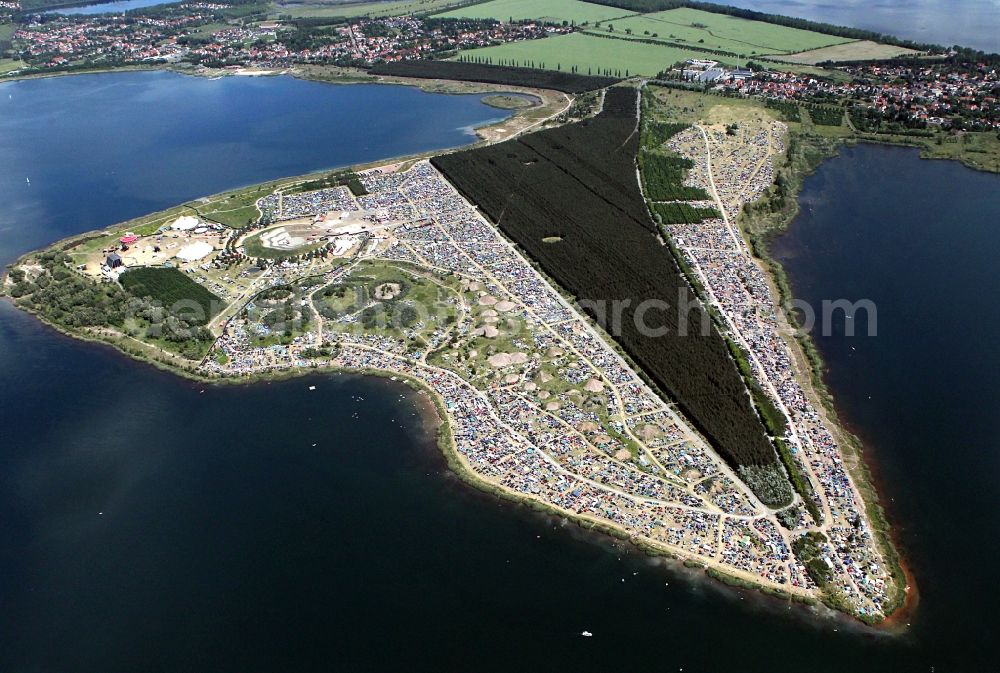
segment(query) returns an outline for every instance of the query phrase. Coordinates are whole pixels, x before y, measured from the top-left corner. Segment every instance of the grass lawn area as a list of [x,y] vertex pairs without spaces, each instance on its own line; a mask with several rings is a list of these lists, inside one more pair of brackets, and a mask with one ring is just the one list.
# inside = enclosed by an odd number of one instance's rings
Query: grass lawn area
[[458,0],[401,0],[393,2],[334,2],[327,3],[319,2],[313,3],[275,4],[272,13],[276,15],[290,15],[295,18],[316,17],[328,18],[369,16],[378,17],[397,16],[416,13],[425,14],[457,7],[465,3]]
[[264,246],[261,240],[261,234],[259,233],[247,237],[243,243],[244,249],[247,255],[252,258],[261,258],[273,260],[283,258],[287,258],[307,253],[320,248],[323,244],[322,242],[308,243],[292,249],[286,250],[281,250]]
[[240,228],[256,222],[259,217],[259,212],[255,206],[251,205],[231,210],[221,210],[212,212],[208,217],[218,222],[233,228]]
[[616,33],[621,33],[630,28],[634,37],[649,38],[656,32],[658,40],[666,40],[678,45],[688,44],[699,47],[719,50],[744,55],[800,52],[852,41],[846,38],[703,11],[684,8],[631,17],[613,22]]
[[257,221],[259,215],[255,205],[257,200],[271,193],[274,189],[276,183],[266,183],[202,200],[188,203],[197,209],[198,214],[206,218],[235,228],[239,228],[247,225],[249,220]]
[[[409,271],[406,267],[379,260],[360,263],[348,277],[331,284],[315,293],[313,299],[326,321],[326,329],[331,332],[338,332],[359,330],[403,340],[416,339],[424,343],[431,333],[455,320],[458,311],[453,301],[457,295],[454,283],[444,280],[437,282],[429,278],[428,274]],[[356,313],[359,323],[342,322],[341,318]]]
[[25,66],[22,61],[14,59],[0,59],[0,76]]
[[914,55],[921,52],[897,46],[882,44],[867,40],[859,40],[848,43],[821,48],[784,56],[782,60],[795,63],[814,64],[829,61],[843,61],[873,59],[883,59],[903,55]]
[[[657,102],[652,109],[653,118],[658,121],[693,124],[698,123],[738,123],[746,121],[778,119],[780,116],[776,110],[767,108],[762,100],[755,98],[734,98],[715,96],[697,92],[650,86],[644,95],[652,95]],[[798,128],[798,124],[788,123],[791,128]]]
[[[567,73],[571,66],[577,66],[579,74],[599,74],[606,69],[628,71],[629,75],[641,75],[652,76],[668,68],[675,63],[691,58],[703,58],[705,53],[667,45],[647,44],[627,40],[611,39],[578,33],[541,39],[508,43],[500,46],[464,51],[463,55],[492,58],[495,65],[500,60],[513,60],[523,64],[532,60],[537,64],[544,63],[547,69],[560,69]],[[732,65],[738,65],[735,57],[714,56],[714,59]]]
[[229,24],[218,22],[213,22],[200,27],[191,33],[192,36],[197,37],[208,37],[217,32],[234,27]]
[[590,23],[635,14],[626,10],[574,0],[491,0],[491,1],[445,12],[435,16],[450,18],[494,18],[501,21],[528,19],[544,19],[556,22],[569,21],[577,24]]

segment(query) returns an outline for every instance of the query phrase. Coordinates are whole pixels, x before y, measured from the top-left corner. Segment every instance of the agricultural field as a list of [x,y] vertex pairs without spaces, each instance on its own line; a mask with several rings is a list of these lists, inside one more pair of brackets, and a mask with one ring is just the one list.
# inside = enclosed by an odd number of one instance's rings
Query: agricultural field
[[531,19],[560,23],[564,21],[579,25],[634,15],[634,12],[575,0],[492,0],[487,2],[470,5],[435,15],[440,18],[494,18],[501,21]]
[[[508,43],[503,45],[463,51],[462,55],[468,58],[489,58],[495,65],[501,61],[523,65],[527,63],[545,64],[547,69],[560,69],[568,73],[573,66],[579,74],[599,74],[608,71],[631,75],[653,76],[667,69],[676,63],[692,58],[705,58],[704,52],[657,44],[649,44],[631,40],[610,38],[577,32],[543,39]],[[715,60],[733,66],[739,65],[737,57],[713,56]]]
[[143,267],[129,270],[121,275],[120,281],[125,290],[134,296],[141,298],[148,297],[168,308],[180,303],[196,305],[202,309],[200,317],[185,311],[187,323],[204,325],[221,309],[221,300],[216,295],[175,268]]
[[342,1],[320,2],[315,0],[310,2],[278,3],[273,4],[273,13],[277,15],[289,15],[295,18],[325,18],[358,17],[364,16],[376,18],[414,14],[427,14],[457,7],[469,3],[458,0],[409,0],[366,2],[346,2]]
[[[656,13],[640,15],[615,21],[613,25],[615,33],[622,33],[629,29],[634,37],[650,38],[656,32],[656,39],[670,42],[680,46],[688,45],[743,55],[766,54],[785,54],[805,51],[850,42],[847,38],[838,37],[810,31],[687,8],[679,8]],[[608,25],[603,25],[602,29],[607,30]]]
[[914,55],[920,53],[915,50],[897,46],[877,43],[869,40],[857,40],[827,47],[783,55],[779,61],[799,64],[814,65],[818,63],[874,59],[885,59],[900,56]]
[[[593,119],[535,133],[509,142],[435,157],[431,162],[490,218],[572,296],[629,299],[633,300],[623,309],[620,323],[612,328],[597,308],[584,306],[658,386],[670,394],[731,465],[774,465],[777,459],[726,344],[688,286],[669,249],[659,244],[635,177],[634,163],[640,140],[635,132],[636,90],[622,87],[608,90],[603,111]],[[693,307],[683,318],[670,310],[642,317],[649,330],[637,329],[635,305],[656,298]],[[682,319],[691,328],[680,337]]]

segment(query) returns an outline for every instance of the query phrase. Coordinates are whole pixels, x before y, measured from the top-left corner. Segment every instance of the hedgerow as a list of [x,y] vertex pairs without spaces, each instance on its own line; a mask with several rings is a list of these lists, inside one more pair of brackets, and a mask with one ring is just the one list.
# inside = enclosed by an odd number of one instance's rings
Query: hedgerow
[[619,81],[613,78],[582,75],[572,73],[530,68],[500,66],[454,61],[428,60],[413,60],[379,64],[370,68],[369,73],[376,75],[482,82],[483,83],[551,89],[571,93],[580,93],[607,87]]

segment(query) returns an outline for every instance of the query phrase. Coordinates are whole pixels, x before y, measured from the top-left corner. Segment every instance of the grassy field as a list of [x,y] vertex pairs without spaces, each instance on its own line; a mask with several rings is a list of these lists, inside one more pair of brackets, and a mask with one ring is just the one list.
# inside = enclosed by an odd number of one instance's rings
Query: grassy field
[[[705,57],[705,53],[666,45],[648,44],[626,40],[611,39],[579,33],[541,39],[509,43],[499,46],[461,52],[468,56],[492,58],[495,65],[502,59],[508,61],[544,63],[547,69],[557,69],[560,65],[562,71],[567,72],[575,65],[579,74],[600,74],[606,69],[621,70],[622,74],[652,76],[668,68],[675,63],[691,58]],[[716,60],[732,65],[738,65],[736,57],[714,56]]]
[[897,46],[881,44],[867,40],[860,40],[782,56],[780,60],[794,63],[807,64],[814,64],[829,61],[843,61],[873,59],[884,59],[902,55],[910,55],[920,53],[914,50]]
[[14,70],[16,70],[24,66],[23,62],[19,60],[9,59],[0,59],[0,75],[3,75]]
[[298,255],[307,253],[320,248],[324,244],[319,242],[315,243],[309,243],[290,250],[281,250],[264,246],[261,240],[261,234],[256,234],[247,237],[243,243],[244,249],[248,256],[255,259],[260,258],[272,260],[287,258]]
[[784,62],[782,57],[757,58],[755,62],[765,65],[768,69],[778,71],[812,75],[829,79],[838,83],[843,83],[850,82],[852,78],[850,74],[841,70],[826,68],[815,66]]
[[635,14],[626,10],[574,0],[491,0],[491,1],[445,12],[434,16],[452,18],[464,17],[469,18],[494,18],[502,21],[528,19],[543,19],[555,22],[567,21],[579,24],[596,22]]
[[487,105],[500,109],[508,109],[512,110],[523,109],[531,107],[536,104],[531,100],[523,97],[499,94],[482,97],[482,102]]
[[79,4],[77,0],[21,0],[20,4],[23,10],[42,10],[55,7],[63,7],[75,4]]
[[[664,122],[689,124],[702,123],[711,124],[726,123],[741,123],[746,121],[780,119],[780,115],[776,110],[765,107],[763,101],[753,98],[733,98],[709,95],[698,92],[651,86],[646,91],[655,97],[657,104],[654,108],[654,120]],[[790,127],[797,130],[798,124],[788,123]]]
[[[458,296],[458,282],[453,280],[433,280],[432,275],[421,271],[410,271],[408,265],[379,261],[363,261],[346,277],[316,292],[313,297],[320,314],[327,320],[325,328],[331,332],[353,331],[359,327],[371,333],[403,340],[412,343],[425,343],[432,332],[445,327],[456,319],[458,311],[453,300]],[[357,313],[358,323],[342,322],[339,318]]]
[[689,45],[746,55],[756,54],[795,53],[848,42],[847,39],[819,33],[686,8],[682,8],[616,20],[613,24],[616,32],[632,31],[632,35],[647,38],[657,33],[656,39],[679,45]]
[[468,3],[469,0],[400,0],[398,1],[366,2],[319,2],[275,4],[273,13],[277,15],[290,15],[296,18],[303,17],[319,17],[328,18],[365,16],[374,17],[384,17],[411,14],[425,14],[457,7]]
[[246,226],[250,220],[255,221],[260,217],[256,207],[256,201],[273,191],[274,183],[253,187],[198,201],[188,204],[195,207],[200,216],[235,228]]
[[217,22],[213,22],[199,27],[199,28],[191,33],[192,36],[201,38],[202,37],[208,37],[217,32],[234,27],[232,25],[225,23]]

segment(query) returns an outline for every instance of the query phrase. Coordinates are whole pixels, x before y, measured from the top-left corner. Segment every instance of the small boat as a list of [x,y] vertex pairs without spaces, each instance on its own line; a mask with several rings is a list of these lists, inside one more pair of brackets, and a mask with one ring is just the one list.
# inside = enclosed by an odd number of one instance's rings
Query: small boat
[[593,635],[592,633],[586,630],[585,630],[580,634],[584,637],[592,637]]
[[26,177],[26,183],[29,184],[30,184],[30,178]]
[[313,391],[316,389],[316,386],[309,386],[308,390]]

